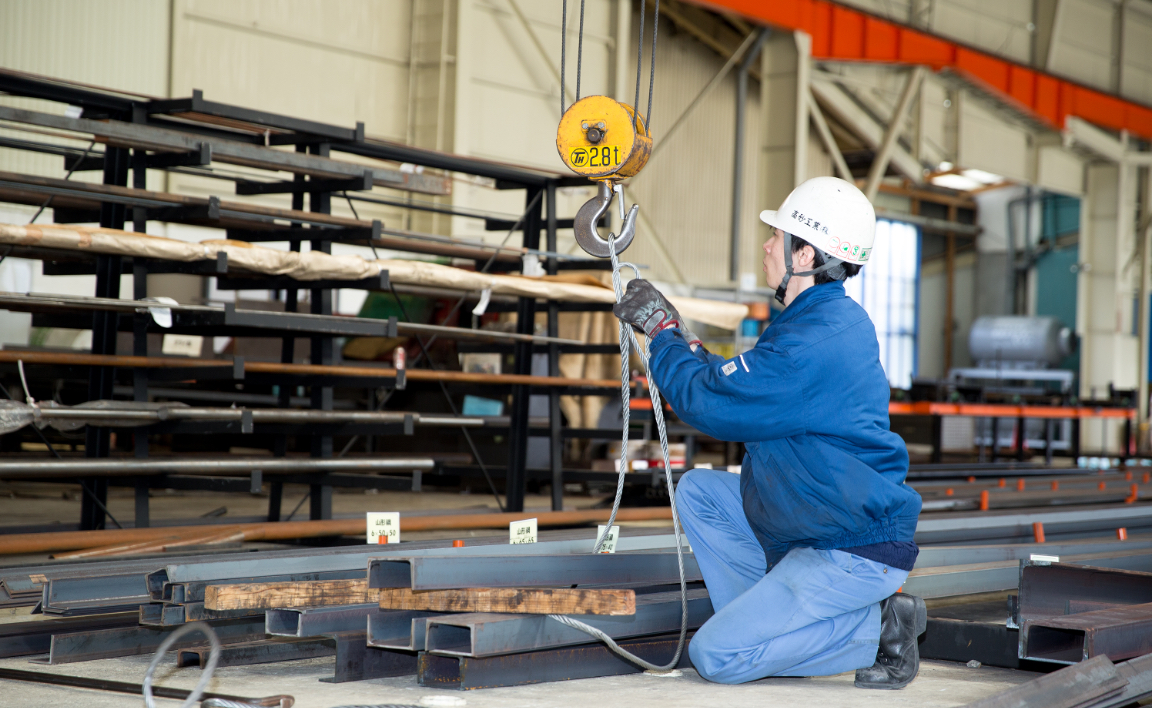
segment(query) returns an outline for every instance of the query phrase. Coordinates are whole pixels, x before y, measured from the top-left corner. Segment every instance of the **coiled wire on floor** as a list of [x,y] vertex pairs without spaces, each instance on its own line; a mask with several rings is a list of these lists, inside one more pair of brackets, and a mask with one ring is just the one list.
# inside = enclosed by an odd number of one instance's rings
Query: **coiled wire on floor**
[[147,708],[156,708],[152,690],[153,674],[168,651],[183,636],[195,631],[203,633],[208,639],[211,647],[209,658],[204,667],[199,681],[179,708],[191,708],[197,702],[209,683],[220,660],[221,650],[221,642],[213,629],[205,622],[193,622],[182,626],[167,636],[158,648],[145,674],[142,686],[142,691]]
[[[610,516],[603,535],[598,538],[593,552],[599,552],[611,530],[618,512],[628,467],[628,448],[630,409],[630,353],[633,347],[643,362],[659,437],[672,516],[680,582],[682,620],[676,652],[669,664],[663,666],[655,665],[623,649],[606,633],[581,621],[562,615],[548,615],[554,620],[595,637],[606,644],[616,654],[650,671],[667,672],[674,670],[679,662],[684,649],[688,622],[686,587],[681,536],[676,505],[674,484],[670,463],[666,426],[660,394],[652,375],[647,347],[641,347],[631,326],[619,321],[619,344],[621,356],[621,393],[623,424],[618,484]],[[618,303],[624,296],[619,273],[622,266],[631,268],[636,278],[640,277],[639,268],[632,263],[620,262],[615,250],[615,237],[611,233],[608,239],[612,270],[613,286]]]

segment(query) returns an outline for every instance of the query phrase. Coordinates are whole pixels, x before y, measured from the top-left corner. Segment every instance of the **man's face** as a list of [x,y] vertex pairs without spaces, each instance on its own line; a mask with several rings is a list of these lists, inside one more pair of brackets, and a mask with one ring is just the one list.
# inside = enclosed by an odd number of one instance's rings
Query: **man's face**
[[783,254],[784,244],[784,232],[778,228],[773,228],[773,234],[763,245],[764,256],[763,261],[763,270],[766,275],[766,280],[768,287],[774,289],[778,287],[782,281],[786,270]]

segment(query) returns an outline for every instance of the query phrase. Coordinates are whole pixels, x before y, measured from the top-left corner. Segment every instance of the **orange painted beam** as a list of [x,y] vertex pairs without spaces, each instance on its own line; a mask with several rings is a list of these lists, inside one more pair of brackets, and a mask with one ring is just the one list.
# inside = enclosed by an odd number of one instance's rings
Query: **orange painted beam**
[[1089,418],[1134,419],[1137,410],[1128,408],[1108,408],[1077,406],[1034,406],[978,403],[947,403],[922,401],[920,402],[891,402],[889,406],[889,415],[928,415],[985,417],[1059,419]]
[[1063,129],[1067,116],[1075,116],[1105,128],[1124,130],[1146,139],[1152,139],[1152,108],[1121,97],[1075,83],[952,41],[825,0],[690,0],[701,5],[735,12],[755,21],[783,29],[804,31],[812,37],[813,58],[822,59],[927,65],[937,71],[946,68],[957,72],[999,95],[1005,100],[1029,112],[1054,129]]

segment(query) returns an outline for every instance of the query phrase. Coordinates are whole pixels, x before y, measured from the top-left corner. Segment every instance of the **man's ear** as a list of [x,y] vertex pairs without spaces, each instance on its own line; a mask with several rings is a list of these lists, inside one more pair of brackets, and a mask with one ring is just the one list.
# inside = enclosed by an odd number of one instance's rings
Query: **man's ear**
[[814,247],[810,245],[805,245],[801,251],[801,255],[804,260],[803,266],[805,266],[804,270],[808,270],[810,265],[814,263],[815,257]]

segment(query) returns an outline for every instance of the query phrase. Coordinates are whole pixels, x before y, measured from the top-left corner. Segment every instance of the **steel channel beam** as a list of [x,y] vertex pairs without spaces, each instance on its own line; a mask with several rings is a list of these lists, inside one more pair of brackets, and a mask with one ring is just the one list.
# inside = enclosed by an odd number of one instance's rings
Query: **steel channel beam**
[[137,605],[147,602],[149,598],[146,585],[140,571],[128,574],[102,575],[97,578],[80,576],[57,578],[49,578],[42,591],[42,604],[45,612],[57,608],[63,609],[81,604],[95,603],[105,606],[122,606]]
[[1132,529],[1152,526],[1152,505],[1134,506],[1111,505],[1107,507],[1069,511],[1053,511],[997,514],[987,513],[976,515],[941,515],[919,519],[914,540],[919,544],[963,543],[984,540],[1032,538],[1032,523],[1043,522],[1047,536],[1091,532],[1114,532],[1117,527]]
[[334,632],[365,630],[370,616],[381,612],[377,602],[363,604],[323,606],[289,609],[273,609],[265,611],[265,632],[270,635],[304,638],[317,636]]
[[1025,561],[1019,566],[1019,617],[1021,622],[1029,619],[1069,614],[1069,607],[1082,603],[1104,603],[1092,609],[1104,606],[1133,605],[1152,602],[1152,572],[1135,572],[1130,569],[1111,569],[1096,563],[1085,562],[1073,565],[1063,558],[1062,562],[1053,564]]
[[968,704],[968,708],[1018,708],[1022,706],[1044,706],[1048,708],[1074,708],[1078,706],[1099,706],[1106,699],[1120,695],[1128,682],[1118,675],[1116,667],[1105,657],[1097,658],[1047,674],[994,695]]
[[1129,659],[1152,652],[1152,603],[1097,610],[1062,616],[1026,620],[1021,627],[1021,643],[1026,648],[1023,658],[1056,663],[1071,664],[1102,655],[1114,661]]
[[1136,609],[1152,602],[1152,573],[1100,568],[1097,562],[1086,562],[1093,567],[1080,567],[1063,563],[1048,565],[1025,560],[1019,568],[1019,655],[1024,658],[1060,663],[1072,663],[1103,652],[1115,660],[1125,659],[1151,650],[1137,651],[1147,640],[1152,622],[1152,606]]
[[[50,654],[46,662],[51,665],[152,653],[175,628],[131,627],[127,628],[52,635]],[[264,637],[263,617],[215,623],[212,626],[222,643],[233,643],[253,640]],[[177,641],[173,648],[183,648],[207,641],[205,637],[193,633]]]
[[[234,644],[222,647],[218,667],[251,665],[332,656],[336,654],[336,648],[330,639],[309,639],[299,640],[280,638]],[[211,652],[211,648],[206,646],[178,649],[176,663],[177,668],[191,667],[204,668]]]
[[[637,553],[505,556],[499,555],[464,557],[434,556],[369,560],[368,581],[370,588],[410,588],[414,590],[428,590],[479,587],[562,587],[591,584],[647,583],[652,584],[679,582],[678,562],[676,553],[660,552],[656,553]],[[694,557],[686,553],[683,557],[685,579],[689,582],[702,579]]]
[[[307,552],[275,552],[246,554],[243,560],[221,560],[217,557],[191,563],[173,563],[149,575],[148,587],[151,592],[159,594],[166,582],[222,581],[232,578],[279,575],[297,573],[364,570],[371,557],[442,555],[457,558],[481,555],[492,555],[495,550],[507,555],[530,554],[569,554],[588,553],[594,544],[593,533],[587,530],[573,532],[556,532],[560,539],[542,541],[536,544],[509,545],[506,537],[487,537],[469,540],[469,547],[453,548],[443,541],[426,543],[401,544],[394,550],[369,545],[314,550]],[[675,548],[672,534],[650,534],[622,537],[617,546],[618,552]]]
[[1142,549],[1152,550],[1152,538],[1146,538],[1123,541],[1047,543],[1043,544],[956,546],[927,546],[920,548],[915,567],[922,568],[1014,560],[1026,560],[1033,554],[1064,556],[1131,551]]
[[49,653],[51,645],[51,639],[54,634],[97,631],[98,630],[129,627],[137,625],[137,617],[135,613],[124,612],[112,614],[88,616],[77,618],[58,618],[0,624],[0,658]]
[[[426,651],[445,656],[486,657],[587,643],[597,641],[589,635],[543,615],[512,615],[489,613],[466,613],[427,620]],[[665,633],[678,630],[681,624],[681,606],[679,591],[653,594],[637,598],[636,614],[629,616],[609,616],[581,615],[577,619],[606,633],[614,639]],[[714,612],[706,590],[697,589],[688,592],[688,629],[699,628]]]
[[[925,598],[933,598],[1008,590],[1020,587],[1020,565],[1029,561],[1013,561],[996,562],[914,569],[903,587],[905,592]],[[1093,554],[1083,554],[1061,557],[1062,565],[1074,565],[1125,570],[1152,570],[1152,550],[1138,550]]]
[[408,624],[393,618],[390,613],[381,613],[368,616],[367,641],[369,646],[387,649],[410,651],[424,651],[426,644],[425,638],[428,620],[440,616],[441,613],[429,613],[425,616],[411,619]]
[[[466,690],[638,673],[643,669],[620,657],[599,643],[582,646],[484,658],[442,656],[429,653],[421,653],[417,678],[419,685],[431,688]],[[679,635],[665,635],[658,637],[622,641],[618,644],[626,650],[652,663],[665,664],[674,657]],[[686,650],[681,656],[678,668],[691,668],[691,662]]]
[[366,641],[367,635],[365,631],[328,633],[326,637],[336,642],[336,659],[333,677],[319,679],[323,682],[339,683],[369,679],[411,675],[417,672],[417,656],[409,652],[392,651],[368,646]]

